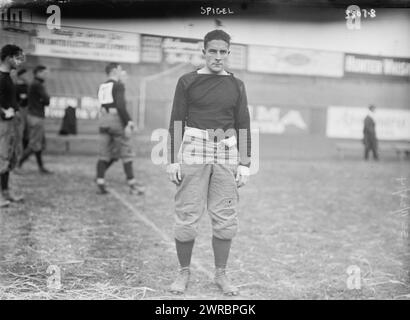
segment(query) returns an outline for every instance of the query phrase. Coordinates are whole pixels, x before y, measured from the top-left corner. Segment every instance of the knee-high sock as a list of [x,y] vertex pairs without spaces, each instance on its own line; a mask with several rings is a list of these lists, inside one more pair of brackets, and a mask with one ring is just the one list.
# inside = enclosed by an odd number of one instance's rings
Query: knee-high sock
[[29,147],[25,149],[21,157],[19,163],[20,168],[26,160],[30,157],[33,152],[33,150]]
[[128,161],[128,162],[123,163],[124,170],[127,180],[131,180],[134,179],[133,167],[132,166],[132,161]]
[[107,166],[107,162],[103,160],[98,160],[97,165],[97,179],[104,179],[105,174]]
[[193,250],[194,240],[193,240],[186,242],[182,242],[176,239],[175,238],[176,248],[177,254],[181,269],[182,268],[189,267],[191,262],[192,252]]
[[0,175],[1,185],[1,191],[3,191],[8,190],[9,174],[8,170],[7,172],[5,172]]
[[116,160],[117,159],[111,159],[107,162],[106,167],[106,172]]
[[214,253],[215,265],[216,268],[224,268],[226,267],[232,241],[233,240],[224,240],[217,238],[213,236],[212,239],[212,245]]
[[23,143],[22,141],[23,149],[26,149],[28,146],[28,139],[24,138],[23,137],[23,141],[22,139]]
[[35,152],[35,154],[37,162],[39,169],[42,169],[44,167],[43,164],[42,155],[42,151],[39,151]]

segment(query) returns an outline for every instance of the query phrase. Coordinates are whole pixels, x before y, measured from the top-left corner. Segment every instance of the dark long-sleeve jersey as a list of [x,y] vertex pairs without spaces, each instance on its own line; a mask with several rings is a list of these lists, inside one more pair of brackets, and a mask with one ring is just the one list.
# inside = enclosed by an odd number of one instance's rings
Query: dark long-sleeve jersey
[[17,102],[20,108],[24,108],[27,107],[28,103],[28,84],[24,82],[22,83],[17,83],[16,86],[16,96]]
[[14,84],[8,72],[0,72],[0,115],[3,120],[4,114],[3,110],[1,109],[7,110],[5,109],[13,108],[16,112],[18,109],[18,105],[16,99],[16,89]]
[[35,116],[43,118],[45,117],[45,106],[48,106],[50,102],[50,97],[48,94],[44,85],[44,80],[37,78],[35,78],[29,87],[28,92],[28,113]]
[[[225,75],[199,74],[195,71],[182,76],[177,83],[173,104],[170,122],[169,131],[171,137],[171,141],[170,145],[171,163],[176,162],[174,151],[179,149],[182,140],[174,136],[174,129],[177,121],[182,122],[182,135],[185,126],[206,130],[210,129],[213,130],[221,129],[226,132],[233,129],[236,133],[240,157],[240,164],[250,166],[251,144],[250,120],[245,87],[242,81],[238,79],[231,74]],[[245,135],[240,133],[241,129],[245,130]]]
[[124,84],[119,81],[117,81],[110,79],[100,85],[98,95],[101,106],[107,110],[111,108],[117,109],[118,114],[124,127],[126,126],[131,119],[126,107],[125,92],[125,88]]

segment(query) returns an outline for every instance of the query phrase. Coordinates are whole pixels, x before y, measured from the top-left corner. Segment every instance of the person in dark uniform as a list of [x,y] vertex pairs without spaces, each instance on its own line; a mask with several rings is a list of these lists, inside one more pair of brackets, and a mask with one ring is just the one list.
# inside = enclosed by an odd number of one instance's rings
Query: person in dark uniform
[[16,165],[18,160],[18,146],[19,142],[16,138],[18,128],[15,115],[19,113],[19,107],[16,98],[16,88],[10,76],[10,71],[16,68],[24,62],[24,56],[23,51],[20,47],[13,45],[5,45],[1,50],[0,57],[1,61],[0,66],[0,184],[1,188],[0,201],[0,207],[7,207],[12,202],[18,202],[23,200],[23,197],[12,194],[9,189],[9,175]]
[[20,133],[22,141],[22,145],[23,151],[28,145],[28,131],[27,124],[28,90],[29,84],[28,86],[28,81],[26,77],[28,71],[24,68],[17,70],[16,88],[17,102],[19,106],[20,119]]
[[[111,156],[111,158],[107,163],[106,167],[106,171],[116,162],[120,159],[119,149],[117,145],[113,143],[111,144],[111,148],[112,148],[110,152]],[[126,71],[124,70],[122,70],[120,75],[119,77],[119,81],[125,86],[126,83],[128,79],[128,75]]]
[[45,129],[44,125],[45,115],[45,107],[49,105],[50,101],[50,97],[44,85],[45,80],[48,74],[48,70],[45,66],[39,65],[33,70],[34,78],[32,83],[30,84],[28,92],[28,107],[27,122],[28,126],[29,140],[27,148],[24,150],[23,155],[19,163],[19,167],[21,168],[25,161],[33,154],[35,154],[39,170],[41,174],[51,174],[52,172],[44,167],[42,155],[45,144]]
[[105,70],[109,79],[100,85],[98,91],[98,99],[101,105],[101,113],[99,121],[100,140],[99,155],[96,168],[97,173],[96,182],[99,194],[106,194],[107,192],[105,181],[105,174],[109,166],[119,157],[122,161],[125,174],[130,190],[131,194],[143,195],[145,190],[144,186],[135,179],[132,165],[134,155],[131,143],[131,139],[134,128],[134,124],[126,108],[125,91],[124,83],[120,80],[124,77],[124,73],[120,64],[116,63],[109,63]]
[[372,150],[374,160],[379,160],[378,151],[378,140],[376,134],[376,125],[374,117],[375,111],[375,106],[370,105],[368,109],[368,113],[365,118],[364,121],[363,136],[364,134],[363,142],[365,147],[364,154],[364,159],[368,161],[369,153]]
[[[237,232],[238,225],[237,206],[239,199],[238,188],[248,182],[251,150],[250,119],[244,83],[223,68],[229,55],[230,36],[222,30],[214,30],[205,35],[203,52],[207,65],[201,69],[183,75],[178,81],[173,102],[169,130],[171,139],[170,162],[167,167],[169,178],[177,187],[175,198],[175,216],[174,235],[180,270],[175,280],[171,285],[170,291],[180,295],[186,290],[190,276],[190,264],[194,242],[197,234],[198,223],[206,207],[211,218],[213,234],[212,241],[215,263],[215,282],[225,295],[237,295],[239,291],[230,281],[225,272],[232,240]],[[182,128],[183,137],[182,142],[178,135],[177,126]]]

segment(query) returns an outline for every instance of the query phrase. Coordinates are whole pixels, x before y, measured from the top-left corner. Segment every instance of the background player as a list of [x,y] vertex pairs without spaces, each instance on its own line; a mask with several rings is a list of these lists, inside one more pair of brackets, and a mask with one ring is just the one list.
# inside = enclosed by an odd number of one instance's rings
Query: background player
[[16,138],[18,127],[15,116],[18,111],[18,105],[16,99],[16,88],[10,76],[10,71],[17,68],[24,60],[23,50],[17,46],[13,45],[7,45],[1,48],[0,59],[1,59],[0,70],[0,182],[1,186],[0,207],[6,207],[12,202],[22,201],[23,197],[12,194],[9,189],[9,179],[10,171],[16,166],[18,159],[18,146],[20,142]]
[[[111,145],[110,155],[111,153],[111,159],[107,162],[106,166],[106,170],[108,170],[111,165],[112,165],[120,159],[120,154],[117,146],[113,143]],[[122,70],[120,74],[119,81],[125,85],[123,86],[125,86],[128,79],[128,75],[126,71],[127,70]]]
[[27,126],[28,100],[28,90],[29,86],[27,78],[26,79],[27,73],[27,69],[23,68],[17,71],[16,86],[17,102],[19,106],[20,120],[20,131],[22,142],[23,151],[28,145],[28,130]]
[[130,188],[130,193],[135,193],[140,195],[144,193],[144,187],[135,180],[132,164],[134,155],[132,150],[131,139],[134,128],[134,124],[130,117],[126,108],[125,93],[125,87],[120,78],[124,78],[124,73],[121,66],[117,63],[109,63],[106,67],[107,81],[100,85],[98,92],[98,98],[101,105],[101,114],[99,122],[100,138],[100,145],[99,158],[96,169],[97,173],[96,181],[98,188],[98,194],[107,194],[104,176],[107,169],[118,157],[122,159],[124,170],[128,184]]
[[45,87],[44,83],[48,75],[48,70],[45,66],[39,65],[33,71],[34,78],[28,89],[28,109],[27,120],[29,141],[27,147],[24,151],[19,163],[19,167],[21,168],[24,162],[33,154],[35,154],[40,173],[45,174],[51,174],[52,172],[44,167],[42,153],[45,147],[45,107],[49,105],[50,101],[50,97]]

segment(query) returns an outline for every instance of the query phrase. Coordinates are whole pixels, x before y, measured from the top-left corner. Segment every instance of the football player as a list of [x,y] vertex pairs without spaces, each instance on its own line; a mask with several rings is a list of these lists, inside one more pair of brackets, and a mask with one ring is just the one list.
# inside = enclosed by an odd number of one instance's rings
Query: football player
[[145,189],[143,185],[136,181],[132,167],[134,154],[132,148],[131,139],[134,129],[134,124],[126,108],[124,77],[124,73],[120,64],[116,63],[109,63],[105,69],[108,79],[98,87],[98,99],[101,105],[101,113],[99,121],[100,141],[99,154],[99,158],[96,169],[97,173],[96,181],[99,194],[106,194],[107,192],[104,176],[108,168],[115,160],[118,156],[122,161],[125,174],[130,189],[130,193],[140,195],[144,194]]
[[6,45],[1,49],[0,56],[0,141],[0,183],[1,187],[0,202],[0,207],[7,207],[12,202],[18,202],[23,200],[23,197],[11,193],[9,189],[9,178],[10,172],[16,166],[18,159],[18,147],[21,142],[17,141],[18,131],[18,125],[15,117],[18,112],[18,104],[16,98],[16,88],[10,76],[11,70],[15,69],[25,61],[23,51],[20,47],[13,45]]
[[[171,138],[171,162],[167,167],[169,179],[177,185],[175,200],[175,223],[174,232],[177,254],[180,266],[179,274],[171,286],[171,291],[178,294],[183,293],[187,287],[190,275],[190,263],[199,220],[206,206],[211,218],[213,231],[212,244],[215,262],[215,282],[225,295],[238,295],[238,288],[231,283],[226,274],[226,268],[232,240],[236,234],[238,225],[237,206],[239,198],[238,189],[248,181],[249,173],[251,144],[250,137],[250,120],[244,83],[224,68],[229,55],[230,36],[222,30],[214,30],[205,35],[203,53],[207,64],[202,69],[182,75],[177,84],[172,108],[169,131]],[[183,140],[178,135],[178,126],[183,130]],[[221,137],[218,131],[223,133]]]

